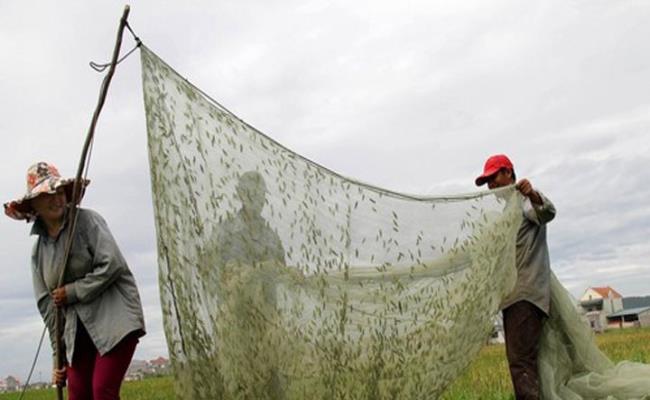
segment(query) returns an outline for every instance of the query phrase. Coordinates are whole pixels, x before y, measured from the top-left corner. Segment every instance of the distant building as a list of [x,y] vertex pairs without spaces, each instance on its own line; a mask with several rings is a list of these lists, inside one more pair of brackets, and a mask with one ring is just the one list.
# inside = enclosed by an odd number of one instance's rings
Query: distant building
[[130,364],[128,368],[125,376],[125,380],[128,381],[135,380],[139,380],[143,378],[148,368],[147,361],[141,360],[133,359]]
[[607,316],[608,326],[616,326],[620,328],[635,327],[643,327],[650,326],[650,307],[636,307],[638,308],[624,309]]
[[36,382],[28,385],[28,389],[32,390],[37,389],[46,389],[52,387],[52,383],[44,382]]
[[0,379],[0,392],[10,392],[19,390],[21,387],[20,381],[16,378],[12,376],[8,376],[8,377],[4,379]]
[[579,301],[579,305],[583,310],[593,330],[600,333],[606,329],[635,327],[650,326],[650,296],[640,297],[629,297],[625,298],[618,292],[609,286],[603,287],[591,287],[587,289]]
[[149,364],[153,372],[157,374],[165,374],[169,372],[170,365],[169,360],[163,357],[159,357],[157,358],[149,361]]
[[607,316],[623,309],[622,295],[609,286],[604,287],[592,287],[588,288],[580,299],[579,304],[581,306],[590,325],[594,331],[601,332],[608,328],[608,323]]
[[503,314],[499,313],[495,315],[493,329],[488,340],[488,344],[501,344],[505,343],[505,339],[503,323],[502,315]]
[[132,360],[125,377],[125,380],[129,381],[142,379],[148,376],[158,376],[167,374],[171,372],[170,364],[169,360],[163,357],[159,357],[150,361],[140,360]]

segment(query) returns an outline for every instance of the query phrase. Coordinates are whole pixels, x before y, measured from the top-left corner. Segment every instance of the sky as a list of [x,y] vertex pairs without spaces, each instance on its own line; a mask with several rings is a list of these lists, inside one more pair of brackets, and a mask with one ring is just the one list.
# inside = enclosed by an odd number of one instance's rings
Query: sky
[[[393,190],[417,194],[441,195],[476,191],[473,182],[488,155],[504,152],[511,157],[519,178],[526,177],[553,201],[559,213],[548,229],[552,268],[566,288],[577,298],[590,286],[610,285],[624,296],[650,295],[650,55],[647,40],[650,35],[650,3],[646,1],[565,0],[359,1],[288,0],[280,2],[242,0],[235,2],[132,1],[129,23],[143,42],[184,76],[249,123],[291,149],[343,175]],[[39,160],[53,162],[64,175],[74,176],[103,76],[88,67],[88,61],[109,62],[124,4],[112,1],[0,2],[0,122],[1,148],[0,201],[5,202],[24,195],[26,167]],[[119,65],[97,128],[89,175],[92,183],[82,204],[104,215],[137,280],[143,303],[148,333],[141,341],[134,358],[149,359],[167,355],[157,284],[157,260],[138,51]],[[0,376],[26,377],[43,327],[32,293],[29,257],[32,242],[27,224],[0,217]],[[49,343],[44,345],[33,381],[49,379],[51,363]],[[133,47],[133,39],[125,32],[123,52]]]

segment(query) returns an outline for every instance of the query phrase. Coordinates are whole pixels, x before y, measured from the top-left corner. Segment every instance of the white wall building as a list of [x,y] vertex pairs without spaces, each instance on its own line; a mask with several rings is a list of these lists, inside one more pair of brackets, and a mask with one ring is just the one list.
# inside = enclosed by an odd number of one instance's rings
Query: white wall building
[[580,299],[579,304],[585,312],[585,315],[594,331],[600,332],[610,328],[619,328],[619,324],[609,322],[606,317],[623,309],[623,303],[621,294],[609,286],[604,287],[592,287],[588,288]]

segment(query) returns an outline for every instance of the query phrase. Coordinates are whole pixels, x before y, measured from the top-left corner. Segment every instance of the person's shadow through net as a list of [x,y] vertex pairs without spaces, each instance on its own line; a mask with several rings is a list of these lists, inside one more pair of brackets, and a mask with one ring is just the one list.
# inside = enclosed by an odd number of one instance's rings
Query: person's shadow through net
[[217,296],[218,310],[216,323],[222,363],[229,363],[227,368],[219,369],[231,376],[224,376],[226,390],[233,398],[281,399],[285,397],[278,364],[281,338],[277,308],[277,285],[274,280],[278,269],[286,265],[284,248],[279,236],[269,225],[261,214],[266,203],[267,187],[262,175],[255,171],[248,171],[240,176],[236,188],[236,195],[242,207],[216,227],[213,241],[215,270],[211,271],[209,286]]

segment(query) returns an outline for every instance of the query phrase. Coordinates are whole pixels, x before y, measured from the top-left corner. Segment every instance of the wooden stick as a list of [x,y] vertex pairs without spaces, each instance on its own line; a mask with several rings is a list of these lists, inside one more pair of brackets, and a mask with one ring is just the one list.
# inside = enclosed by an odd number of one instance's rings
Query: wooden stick
[[[112,57],[110,68],[103,80],[97,105],[95,109],[82,151],[73,188],[70,210],[68,214],[68,223],[70,224],[67,237],[64,256],[59,276],[57,287],[62,287],[64,279],[67,262],[72,244],[75,231],[78,209],[84,184],[82,176],[84,171],[89,149],[92,141],[99,116],[105,102],[109,86],[115,71],[121,47],[123,31],[127,24],[127,20],[130,10],[129,5],[126,5],[118,27],[117,37]],[[65,360],[65,356],[62,351],[63,347],[62,333],[63,325],[63,312],[62,307],[56,307],[56,311],[55,316],[56,320],[55,327],[56,347],[55,351],[57,364],[57,369],[63,368]],[[63,400],[63,385],[57,384],[57,400]]]

